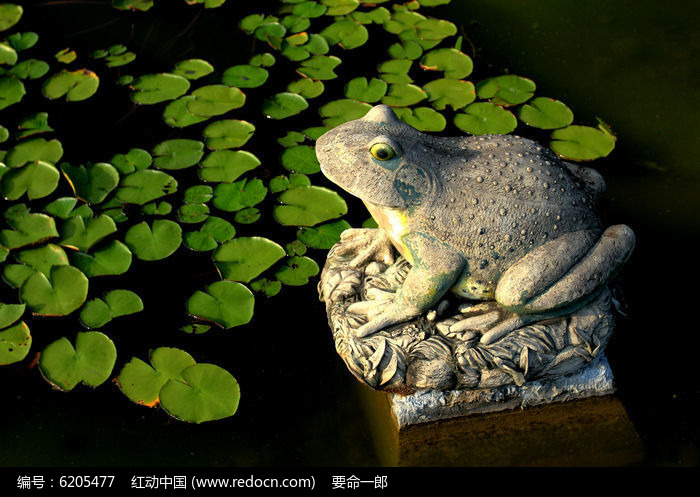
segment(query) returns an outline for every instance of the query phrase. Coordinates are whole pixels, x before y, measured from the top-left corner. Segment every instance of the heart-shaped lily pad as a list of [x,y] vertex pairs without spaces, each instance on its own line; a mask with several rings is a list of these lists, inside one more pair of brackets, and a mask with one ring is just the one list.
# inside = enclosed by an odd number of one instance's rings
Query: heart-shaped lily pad
[[285,169],[294,172],[299,172],[305,174],[311,174],[320,171],[320,166],[313,147],[306,145],[297,145],[286,148],[281,155],[280,160]]
[[67,163],[62,163],[61,168],[62,172],[68,180],[76,196],[82,200],[91,204],[99,204],[116,188],[119,183],[120,176],[118,171],[115,167],[108,163],[89,163],[85,166],[72,166]]
[[269,67],[273,66],[276,62],[275,56],[270,53],[262,53],[254,55],[249,61],[249,64],[258,67]]
[[4,163],[8,166],[12,168],[20,167],[28,163],[39,161],[55,164],[63,155],[63,149],[60,141],[54,139],[48,141],[42,138],[39,137],[23,141],[9,149],[4,159]]
[[114,240],[104,247],[95,251],[91,254],[77,252],[70,254],[71,263],[85,274],[89,278],[107,275],[119,275],[125,273],[131,265],[132,259],[132,254],[128,247],[118,240]]
[[351,228],[350,224],[343,220],[328,223],[315,227],[303,227],[297,232],[297,236],[300,241],[311,247],[322,249],[329,249],[339,241],[341,233],[347,229]]
[[275,276],[279,281],[288,286],[302,286],[308,283],[309,278],[319,273],[319,268],[316,262],[307,257],[294,256],[289,258],[282,266],[275,271]]
[[220,182],[231,183],[237,179],[243,174],[258,167],[262,163],[256,156],[249,152],[241,150],[234,151],[228,150],[218,150],[208,154],[204,160],[200,163],[199,177],[203,180],[209,182]]
[[[49,71],[50,67],[45,61],[36,59],[27,59],[18,63],[10,69],[10,73],[16,77],[23,80],[26,79],[34,80],[42,77]],[[11,85],[12,93],[17,97],[19,92],[23,95],[24,88],[23,86]],[[2,83],[0,80],[0,96],[2,93]]]
[[294,93],[298,94],[306,99],[311,99],[319,96],[325,91],[325,87],[322,81],[318,81],[307,78],[302,78],[289,84],[287,87],[288,92]]
[[398,108],[394,109],[397,116],[404,122],[421,131],[425,131],[438,132],[444,130],[446,126],[446,120],[443,115],[431,108],[425,107],[412,108]]
[[185,203],[206,203],[210,201],[213,197],[213,188],[208,185],[195,185],[186,189],[184,193],[184,199]]
[[[391,19],[391,14],[386,8],[382,7],[377,7],[370,11],[365,12],[355,11],[350,15],[353,20],[362,24],[383,24],[387,22]],[[376,3],[380,3],[382,2],[374,2]]]
[[217,248],[218,244],[229,240],[235,236],[236,232],[235,227],[227,221],[221,218],[214,216],[209,216],[201,227],[199,231],[189,232],[185,233],[184,238],[185,245],[189,248],[196,251],[208,251]]
[[429,82],[423,86],[433,107],[439,110],[445,109],[449,105],[454,110],[458,110],[473,102],[476,98],[475,87],[471,82],[448,78],[442,78]]
[[123,175],[126,175],[134,172],[138,170],[142,170],[148,168],[152,163],[152,157],[150,153],[145,150],[138,148],[132,148],[125,154],[115,154],[109,162]]
[[550,98],[542,97],[532,99],[528,104],[524,105],[520,108],[518,116],[520,120],[531,126],[543,129],[555,129],[567,126],[573,122],[573,112],[564,103]]
[[124,241],[135,256],[142,260],[151,261],[160,260],[166,258],[175,252],[182,242],[182,231],[179,225],[173,221],[162,219],[154,220],[150,228],[145,221],[132,227],[127,231]]
[[5,42],[0,42],[0,65],[5,64],[12,66],[17,62],[18,56],[16,51],[9,43]]
[[0,110],[19,102],[26,93],[26,90],[23,83],[18,79],[9,75],[0,76]]
[[[325,14],[328,16],[342,16],[350,13],[357,9],[360,3],[358,0],[320,0],[320,3],[329,7]],[[365,3],[377,4],[382,3],[387,0],[376,0]]]
[[49,316],[62,316],[67,315],[80,307],[87,297],[88,285],[88,280],[80,270],[69,265],[60,265],[51,267],[50,278],[38,271],[34,273],[25,280],[20,289],[19,296],[21,301],[26,303],[33,314]]
[[300,186],[285,190],[279,197],[279,201],[285,204],[276,206],[273,212],[273,216],[280,224],[298,226],[313,226],[319,223],[342,216],[347,213],[347,205],[340,195],[333,191],[326,188],[315,186]]
[[270,98],[265,99],[263,106],[263,114],[270,118],[280,120],[298,114],[308,107],[308,103],[305,98],[298,94],[286,92],[276,94]]
[[160,169],[171,170],[178,170],[193,166],[198,163],[204,154],[204,144],[200,141],[188,139],[172,139],[160,143],[153,148],[154,166]]
[[514,130],[517,126],[517,120],[513,114],[507,110],[494,104],[486,102],[477,102],[469,105],[454,116],[454,124],[460,129],[473,135],[490,134],[507,134]]
[[615,137],[609,133],[603,131],[592,127],[572,125],[567,127],[555,130],[552,134],[552,141],[550,146],[555,153],[564,158],[578,160],[591,160],[607,156],[614,149],[615,143]]
[[255,130],[255,126],[249,122],[241,120],[221,120],[208,125],[202,132],[207,147],[213,150],[218,150],[242,147],[253,135]]
[[380,78],[386,82],[392,84],[407,84],[412,82],[413,80],[408,74],[413,62],[407,59],[401,59],[399,60],[391,60],[383,62],[378,66],[378,70],[380,73]]
[[369,38],[369,34],[367,30],[363,25],[348,18],[340,18],[324,29],[320,33],[331,45],[336,44],[347,50],[354,49],[361,46],[367,42]]
[[176,213],[176,217],[179,222],[187,224],[195,224],[200,223],[207,219],[210,211],[207,205],[202,203],[188,203],[181,206]]
[[394,59],[398,60],[402,59],[417,60],[423,53],[423,48],[416,42],[409,41],[401,43],[395,43],[390,46],[388,50],[390,56]]
[[163,112],[163,121],[171,127],[182,128],[196,124],[208,120],[209,116],[201,116],[193,114],[189,109],[189,104],[195,100],[195,97],[188,95],[174,100],[167,105]]
[[17,140],[38,134],[55,131],[48,123],[48,113],[44,112],[38,112],[25,117],[17,126],[18,131],[16,134]]
[[26,306],[23,304],[8,304],[0,303],[0,329],[4,329],[13,324],[23,315]]
[[10,285],[16,287],[20,287],[23,282],[36,271],[42,272],[45,276],[50,277],[51,267],[61,265],[68,265],[68,258],[64,250],[59,246],[52,244],[48,244],[41,247],[23,250],[15,254],[15,259],[22,264],[16,265],[6,264],[3,276]]
[[23,14],[23,10],[22,6],[10,3],[4,3],[0,5],[0,31],[4,31],[15,25],[21,18]]
[[52,164],[38,160],[27,164],[22,167],[10,169],[0,165],[0,170],[9,169],[1,175],[0,181],[0,191],[5,198],[9,200],[16,200],[26,194],[28,199],[32,200],[45,197],[52,193],[57,188],[60,175],[57,169]]
[[114,220],[108,216],[103,214],[93,218],[86,219],[77,215],[64,222],[61,228],[61,235],[60,244],[65,247],[81,251],[86,252],[95,244],[107,236],[117,231]]
[[482,99],[490,99],[493,103],[501,105],[516,105],[527,101],[533,96],[536,86],[532,80],[515,75],[510,74],[486,79],[478,83],[476,87],[477,95]]
[[281,291],[282,287],[282,283],[277,280],[269,280],[266,278],[261,278],[250,283],[251,289],[256,292],[262,293],[267,297],[271,297],[277,295]]
[[251,291],[240,283],[232,281],[217,281],[207,287],[206,292],[196,291],[189,299],[187,303],[187,312],[196,318],[215,323],[227,329],[248,323],[252,319],[254,308],[254,297]]
[[131,85],[132,92],[131,97],[132,101],[138,104],[145,104],[149,105],[171,100],[175,99],[183,95],[189,90],[190,86],[189,80],[179,75],[167,73],[162,73],[158,74],[149,74],[138,77]]
[[30,330],[27,324],[23,321],[5,329],[0,329],[0,366],[16,363],[24,359],[30,351],[32,340]]
[[65,97],[66,101],[72,102],[85,100],[89,98],[97,92],[99,85],[99,77],[92,71],[84,69],[74,71],[62,70],[48,78],[44,83],[42,87],[42,94],[49,99],[55,99]]
[[232,110],[243,106],[245,102],[245,94],[239,89],[234,87],[223,85],[210,85],[199,88],[191,93],[193,99],[187,103],[187,108],[190,113],[199,116],[208,117],[220,115]]
[[261,215],[260,210],[254,207],[249,207],[236,212],[234,216],[235,222],[241,224],[251,224],[255,222],[260,219]]
[[104,295],[104,299],[96,298],[85,303],[80,313],[80,320],[86,327],[95,329],[100,328],[115,318],[139,312],[144,308],[143,303],[139,296],[132,291],[119,289],[121,290],[113,290]]
[[6,221],[12,229],[6,229],[0,230],[0,245],[9,249],[13,249],[36,243],[58,236],[54,219],[44,214],[35,213],[31,213],[25,204],[16,204],[5,210],[4,215]]
[[52,343],[43,350],[40,356],[39,365],[40,370],[45,379],[55,387],[64,391],[70,391],[80,382],[92,387],[96,387],[107,381],[116,361],[116,349],[113,342],[103,333],[94,331],[90,332],[77,333],[75,348],[65,336]]
[[426,92],[421,88],[412,84],[391,84],[386,95],[382,99],[382,103],[395,107],[404,107],[413,105],[427,98]]
[[459,50],[452,48],[439,48],[431,51],[425,54],[420,63],[423,70],[442,71],[445,78],[461,79],[471,74],[473,67],[473,63],[470,57]]
[[122,202],[143,205],[161,197],[172,193],[176,191],[178,183],[173,177],[162,171],[146,169],[146,170],[137,171],[123,178],[116,193],[116,199]]
[[342,62],[340,58],[334,56],[316,55],[302,62],[301,65],[297,71],[301,74],[309,78],[316,80],[328,80],[336,78],[337,76],[333,70]]
[[184,77],[190,80],[196,80],[214,72],[214,68],[208,61],[201,59],[189,59],[178,62],[174,67],[172,73],[173,74]]
[[374,78],[368,81],[366,77],[360,77],[350,80],[346,85],[344,91],[347,98],[369,103],[378,102],[386,93],[388,86],[386,82],[380,79]]
[[233,212],[256,205],[264,199],[268,191],[260,179],[255,179],[249,180],[244,178],[234,183],[223,183],[218,185],[215,189],[213,202],[214,206],[221,210],[228,212]]
[[361,118],[373,107],[369,104],[351,99],[339,99],[327,103],[319,109],[319,113],[323,119],[324,127],[332,128],[349,121]]
[[285,255],[284,249],[276,243],[266,238],[260,237],[242,237],[233,239],[223,244],[214,252],[213,259],[219,271],[224,279],[243,282],[248,282],[255,278],[279,260]]
[[233,66],[225,70],[222,76],[221,82],[225,85],[238,88],[256,88],[263,85],[267,80],[269,76],[269,72],[265,68],[247,64]]

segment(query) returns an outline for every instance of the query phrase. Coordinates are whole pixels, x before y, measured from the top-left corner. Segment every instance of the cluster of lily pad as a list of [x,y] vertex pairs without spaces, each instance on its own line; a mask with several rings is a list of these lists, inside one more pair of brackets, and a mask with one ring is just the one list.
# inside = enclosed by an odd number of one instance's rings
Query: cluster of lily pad
[[[115,318],[143,311],[143,301],[133,290],[115,289],[88,300],[91,279],[126,274],[134,259],[157,262],[173,255],[182,245],[196,253],[209,254],[220,278],[188,297],[185,308],[191,319],[181,327],[185,333],[204,334],[214,325],[226,330],[251,322],[256,296],[273,297],[285,286],[305,285],[320,270],[309,249],[330,249],[350,223],[342,219],[348,207],[338,192],[311,183],[320,170],[312,142],[332,127],[363,116],[375,103],[391,105],[402,120],[425,132],[444,132],[449,122],[468,134],[509,133],[521,125],[552,131],[551,148],[562,157],[584,161],[609,154],[616,140],[606,127],[573,126],[573,112],[559,100],[537,96],[531,79],[505,74],[474,83],[466,79],[473,71],[472,59],[462,51],[455,24],[421,14],[420,8],[446,4],[450,0],[414,0],[402,3],[384,0],[283,0],[276,14],[256,13],[241,19],[237,26],[264,48],[246,62],[220,70],[201,58],[185,59],[162,71],[131,76],[122,69],[138,57],[121,43],[92,52],[93,63],[121,69],[118,81],[136,106],[162,106],[162,121],[179,134],[148,149],[130,148],[105,161],[75,165],[60,161],[65,153],[59,140],[37,136],[53,132],[44,111],[20,120],[10,146],[0,157],[0,193],[13,204],[2,211],[8,229],[0,229],[0,258],[3,280],[18,291],[20,304],[0,304],[0,365],[23,361],[31,348],[31,333],[22,316],[63,316],[76,312],[87,330],[77,334],[74,345],[65,336],[42,350],[39,366],[43,376],[58,389],[70,390],[80,383],[95,387],[109,379],[117,359],[115,344],[100,329]],[[184,351],[162,347],[151,352],[150,365],[135,357],[123,366],[116,382],[130,400],[148,406],[160,405],[178,419],[199,422],[231,416],[238,406],[239,386],[230,374],[214,365],[198,364]],[[51,70],[48,62],[18,56],[38,42],[37,33],[13,33],[0,42],[0,109],[20,103],[27,93],[23,80],[44,78]],[[99,91],[99,77],[91,69],[74,67],[76,53],[64,48],[55,54],[56,63],[69,65],[45,78],[40,91],[47,100],[83,101]],[[256,139],[256,123],[239,118],[252,91],[263,104],[254,114],[283,123],[300,114],[317,125],[285,131],[276,141],[279,163],[265,165],[274,175],[263,178],[259,151],[269,151],[270,139]],[[383,31],[396,37],[372,74],[348,75],[342,97],[327,90],[348,51],[370,47],[370,39]],[[256,225],[267,210],[281,227],[270,234],[261,228],[252,236],[237,236],[236,225]],[[22,7],[4,3],[0,7],[0,32],[20,21]],[[112,0],[116,9],[144,11],[153,7],[153,1]],[[180,171],[194,169],[199,181],[181,190]],[[63,177],[74,195],[52,198]],[[210,9],[223,5],[223,0],[186,0]],[[146,220],[136,222],[128,217],[135,207]],[[10,129],[0,126],[0,141],[10,140]]]

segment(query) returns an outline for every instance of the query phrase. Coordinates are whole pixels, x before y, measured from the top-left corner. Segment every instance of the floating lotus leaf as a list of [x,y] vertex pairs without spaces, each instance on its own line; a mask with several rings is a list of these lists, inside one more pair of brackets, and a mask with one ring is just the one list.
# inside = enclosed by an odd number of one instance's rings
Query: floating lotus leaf
[[473,67],[473,63],[470,57],[459,50],[452,48],[439,48],[431,51],[425,54],[421,60],[420,64],[422,69],[434,71],[442,71],[445,78],[457,79],[461,79],[471,74]]
[[449,105],[454,110],[458,110],[473,102],[476,98],[475,87],[471,82],[449,78],[443,78],[429,82],[423,86],[433,107],[439,110],[445,109]]
[[349,99],[339,99],[326,104],[319,109],[319,113],[323,119],[324,127],[332,128],[346,122],[361,118],[373,107],[366,103]]
[[172,127],[182,128],[189,126],[208,120],[209,116],[201,116],[193,114],[189,109],[189,104],[195,101],[195,97],[189,95],[174,100],[167,105],[163,112],[163,119],[165,123]]
[[88,287],[88,280],[80,270],[69,265],[58,265],[51,268],[49,278],[40,271],[35,272],[23,282],[18,296],[22,302],[26,303],[33,314],[48,316],[65,316],[77,309],[83,304],[87,295]]
[[368,31],[363,25],[346,18],[340,18],[319,33],[327,40],[329,44],[337,44],[347,50],[354,49],[361,46],[367,42],[369,37]]
[[429,19],[422,20],[415,24],[414,30],[416,35],[420,40],[435,41],[440,41],[457,33],[457,27],[451,22],[444,20],[432,18],[427,18]]
[[543,129],[553,129],[565,127],[572,123],[574,118],[573,113],[563,102],[549,98],[543,97],[539,97],[530,101],[529,104],[523,105],[519,110],[518,116],[520,120],[531,126]]
[[160,397],[161,407],[170,415],[178,419],[199,424],[203,422],[216,420],[232,416],[237,410],[240,398],[240,388],[234,377],[225,370],[212,364],[196,364],[182,371],[184,382],[176,381],[170,381],[160,390]]
[[311,58],[302,62],[301,65],[297,71],[301,74],[309,78],[317,80],[328,80],[336,78],[337,76],[334,71],[335,66],[336,67],[342,62],[340,58],[334,56],[316,55]]
[[48,78],[44,83],[42,87],[42,94],[49,99],[55,99],[63,97],[69,102],[85,100],[95,94],[99,86],[99,77],[93,72],[86,69],[81,69],[74,71],[62,70]]
[[77,215],[64,222],[61,228],[61,238],[59,242],[62,246],[86,252],[95,244],[107,236],[117,231],[114,220],[108,216],[103,214],[95,218],[86,220],[80,216]]
[[321,249],[329,249],[339,241],[341,233],[347,229],[351,228],[350,224],[343,220],[327,223],[313,228],[309,227],[303,227],[297,232],[297,236],[300,241],[311,247]]
[[277,295],[281,291],[282,285],[280,281],[276,280],[269,280],[266,278],[262,278],[257,280],[250,283],[251,288],[253,291],[263,293],[267,297],[271,297]]
[[239,22],[239,26],[242,30],[248,34],[252,34],[257,28],[265,22],[265,16],[261,14],[252,14],[245,17]]
[[169,202],[165,201],[159,202],[151,202],[143,206],[141,210],[144,214],[151,215],[156,215],[163,216],[169,214],[172,210],[172,206]]
[[10,3],[4,3],[0,5],[0,31],[4,31],[15,25],[19,21],[22,16],[23,12],[22,6]]
[[36,59],[28,59],[20,62],[10,69],[10,72],[19,79],[29,79],[34,80],[42,77],[49,71],[50,67],[46,62]]
[[173,68],[172,73],[173,74],[184,77],[190,80],[196,80],[201,78],[214,72],[214,68],[210,63],[205,60],[199,59],[189,59],[178,62]]
[[128,247],[118,240],[113,240],[106,246],[97,250],[90,254],[79,252],[71,253],[70,257],[72,265],[78,268],[89,278],[99,276],[124,274],[128,270],[131,265],[132,259],[132,254]]
[[300,173],[293,173],[289,175],[289,187],[302,186],[310,186],[311,184],[309,177],[304,174]]
[[28,199],[32,200],[45,197],[53,192],[57,187],[60,176],[57,169],[52,164],[38,160],[27,164],[22,167],[7,170],[0,178],[0,190],[3,196],[9,200],[16,200],[26,194]]
[[40,112],[28,116],[23,119],[20,122],[17,127],[19,131],[16,134],[17,139],[25,138],[29,136],[53,131],[55,130],[48,125],[48,114],[45,112]]
[[32,47],[37,43],[39,39],[39,35],[34,32],[25,32],[23,33],[15,33],[7,37],[7,40],[12,46],[16,51],[20,51],[28,49]]
[[347,98],[369,103],[373,103],[379,101],[386,93],[388,86],[386,82],[380,79],[373,78],[368,82],[367,78],[363,77],[359,77],[351,80],[346,84],[344,91]]
[[286,148],[282,154],[280,160],[283,166],[286,169],[293,172],[299,172],[305,174],[311,174],[320,171],[320,166],[313,147],[306,145],[297,145]]
[[138,170],[142,170],[148,168],[152,163],[152,157],[150,153],[145,150],[138,148],[132,148],[125,154],[117,154],[113,156],[110,162],[121,174],[126,175]]
[[161,389],[169,380],[184,381],[180,374],[182,370],[197,363],[188,353],[180,349],[165,347],[160,347],[150,352],[150,361],[153,368],[140,359],[134,357],[122,368],[117,379],[117,383],[121,391],[133,402],[151,407],[156,406],[159,402],[159,394]]
[[319,268],[316,262],[307,257],[294,256],[286,260],[284,265],[279,268],[275,271],[275,276],[279,281],[288,286],[302,286],[308,283],[310,277],[317,275],[319,272]]
[[112,0],[112,7],[113,7],[119,10],[131,10],[146,11],[150,9],[153,5],[153,0]]
[[15,363],[24,359],[30,351],[32,340],[29,327],[23,321],[5,329],[0,329],[0,366]]
[[391,84],[386,95],[382,99],[382,103],[395,107],[406,107],[417,103],[427,98],[427,94],[424,90],[417,86],[412,84]]
[[210,210],[206,204],[198,203],[183,204],[177,211],[176,216],[179,222],[189,224],[194,224],[202,222],[207,219]]
[[344,200],[335,192],[326,188],[315,186],[299,186],[285,190],[279,197],[279,201],[286,205],[277,205],[273,212],[273,216],[280,224],[296,226],[313,226],[319,223],[342,216],[347,213],[347,206]]
[[249,64],[253,66],[264,67],[270,67],[274,65],[276,60],[273,54],[267,53],[263,53],[261,54],[257,54],[250,58]]
[[316,18],[321,16],[327,11],[327,6],[319,4],[315,1],[303,1],[293,6],[292,13],[293,15],[304,18]]
[[286,27],[287,31],[292,33],[296,33],[304,31],[310,26],[310,18],[302,18],[291,14],[286,16],[281,19],[281,24]]
[[104,300],[99,298],[91,300],[85,303],[80,313],[80,320],[86,327],[95,329],[100,328],[112,320],[118,317],[136,313],[142,311],[144,307],[141,298],[132,291],[119,289],[111,291],[104,295]]
[[[328,16],[340,16],[348,14],[354,11],[359,5],[359,0],[320,0],[320,3],[328,7],[326,14]],[[381,1],[374,1],[373,3],[381,3]]]
[[412,64],[412,61],[407,59],[402,59],[400,60],[391,60],[383,62],[378,66],[378,70],[380,73],[380,78],[390,84],[404,84],[411,83],[413,80],[408,74]]
[[39,161],[47,162],[53,164],[57,162],[63,155],[63,149],[61,143],[55,139],[48,141],[41,138],[34,138],[32,139],[23,141],[11,148],[7,153],[4,160],[5,164],[12,168],[16,168],[32,162]]
[[204,154],[204,145],[201,141],[186,139],[175,139],[162,142],[154,147],[153,151],[154,161],[154,166],[160,169],[171,170],[178,170],[193,166],[198,163]]
[[294,34],[290,35],[285,38],[285,44],[292,46],[297,46],[302,45],[308,42],[309,38],[308,33],[304,32]]
[[256,205],[264,199],[267,193],[267,189],[259,179],[247,180],[249,179],[243,179],[233,183],[224,183],[220,184],[215,188],[213,202],[214,206],[221,210],[229,212],[233,212]]
[[507,110],[494,104],[486,102],[479,102],[470,104],[454,117],[454,124],[461,130],[474,135],[489,134],[506,134],[512,132],[517,126],[517,120],[513,114]]
[[254,34],[256,38],[262,41],[266,41],[271,47],[278,49],[280,48],[282,40],[286,33],[286,28],[281,24],[277,22],[266,22],[256,28]]
[[289,186],[289,181],[287,177],[283,175],[274,177],[270,180],[269,184],[269,188],[272,193],[277,193],[286,190]]
[[7,223],[13,229],[6,229],[0,230],[0,244],[9,249],[13,249],[36,243],[58,236],[54,219],[51,217],[43,214],[31,213],[25,204],[16,204],[5,210],[4,215]]
[[260,219],[261,215],[259,209],[252,207],[235,212],[234,218],[235,222],[241,224],[251,224],[255,222]]
[[211,329],[211,326],[206,324],[194,323],[195,324],[186,325],[181,328],[181,331],[192,334],[201,334],[205,333]]
[[74,209],[78,202],[78,199],[74,197],[61,197],[46,205],[44,209],[47,213],[65,220],[71,217]]
[[282,92],[274,95],[273,97],[265,99],[263,106],[263,113],[268,117],[274,119],[283,119],[300,113],[308,107],[308,103],[305,98],[298,94],[287,92]]
[[254,310],[254,297],[251,291],[240,283],[232,281],[217,281],[207,287],[206,292],[196,291],[189,299],[187,303],[187,313],[199,319],[215,323],[227,329],[248,323],[252,318]]
[[76,196],[81,199],[91,204],[99,204],[118,186],[120,177],[118,170],[109,163],[89,163],[85,166],[72,166],[67,163],[62,163],[61,169],[68,180]]
[[482,99],[489,99],[494,103],[501,105],[514,105],[522,103],[528,100],[533,96],[536,86],[532,80],[515,75],[504,75],[487,79],[478,83],[476,87],[477,95]]
[[54,55],[54,58],[59,62],[65,64],[69,64],[77,59],[77,54],[75,51],[68,48],[64,48],[66,49],[61,50]]
[[327,41],[324,37],[319,34],[309,34],[309,40],[303,46],[304,50],[313,55],[323,55],[328,53],[330,49]]
[[117,44],[109,47],[108,51],[108,55],[119,55],[123,54],[127,52],[127,48],[125,45],[121,44]]
[[266,238],[260,237],[240,237],[231,240],[219,246],[213,255],[213,259],[223,279],[244,282],[251,281],[286,255],[284,249],[276,243]]
[[314,127],[305,128],[302,132],[304,135],[312,140],[316,140],[325,133],[331,129],[325,126],[316,126]]
[[201,227],[199,231],[185,233],[184,238],[185,245],[189,248],[196,251],[208,251],[217,248],[218,244],[229,240],[235,236],[236,232],[235,227],[227,221],[221,218],[213,216],[209,216]]
[[308,248],[306,244],[297,239],[287,244],[286,244],[285,248],[287,255],[292,256],[299,255],[299,256],[303,255],[307,252]]
[[97,387],[106,381],[109,377],[116,361],[116,349],[114,343],[103,333],[92,331],[77,334],[75,348],[66,337],[62,337],[45,348],[40,355],[39,367],[44,378],[55,387],[64,391],[70,391],[80,382],[92,387]]
[[122,202],[143,205],[149,202],[176,191],[178,183],[173,177],[162,171],[146,169],[134,172],[123,178],[115,195],[116,199]]
[[213,196],[213,188],[208,185],[195,185],[186,189],[184,193],[184,199],[185,203],[207,203]]
[[401,43],[395,43],[390,46],[388,50],[390,56],[394,59],[402,59],[417,60],[423,53],[423,48],[416,42],[408,41]]
[[261,163],[259,159],[250,152],[239,150],[235,151],[227,150],[218,150],[208,154],[205,159],[200,163],[199,176],[202,180],[209,182],[219,182],[230,183],[236,180],[243,174],[258,167]]
[[397,116],[403,121],[421,131],[439,132],[445,129],[446,125],[446,120],[443,115],[431,108],[427,107],[419,107],[414,109],[408,108],[398,108],[394,109]]
[[116,55],[110,55],[105,59],[108,67],[121,67],[126,65],[132,62],[136,59],[136,54],[132,52],[127,52]]
[[4,143],[9,138],[10,134],[8,129],[1,125],[0,126],[0,143]]
[[167,73],[160,73],[158,74],[149,74],[138,77],[131,85],[132,92],[131,97],[132,101],[138,104],[145,104],[150,105],[175,99],[182,96],[189,90],[190,86],[189,80],[179,75]]
[[18,288],[32,275],[37,271],[31,267],[21,264],[5,264],[3,267],[3,271],[2,276],[4,281],[13,288]]
[[555,130],[552,134],[552,141],[550,145],[553,151],[563,158],[577,160],[591,160],[607,156],[614,149],[615,143],[615,137],[609,133],[590,127],[573,125],[567,127]]
[[240,89],[223,85],[210,85],[199,88],[191,93],[193,99],[187,103],[187,109],[192,114],[205,117],[209,117],[223,114],[229,111],[243,106],[245,102],[245,95]]
[[285,41],[282,46],[281,55],[292,61],[301,61],[309,58],[311,55],[304,47],[298,46],[293,45]]
[[[0,303],[0,329],[6,328],[16,322],[24,313],[26,307],[25,304],[8,304]],[[2,341],[1,337],[0,341]]]
[[4,64],[13,65],[17,62],[18,56],[16,50],[8,43],[4,42],[0,42],[0,64]]
[[256,127],[248,121],[238,120],[221,120],[208,125],[202,132],[207,147],[214,150],[237,148],[243,146],[253,135]]
[[172,221],[163,219],[154,220],[150,228],[145,221],[132,227],[127,231],[124,241],[131,251],[135,255],[141,260],[152,261],[164,259],[173,254],[179,247],[182,241],[182,231],[178,224]]
[[49,278],[52,266],[64,265],[68,265],[68,258],[64,250],[59,246],[52,244],[48,244],[41,247],[24,250],[15,254],[15,259],[22,264],[30,268],[34,271],[41,272]]
[[0,76],[0,110],[19,102],[26,93],[23,83],[14,77],[8,75]]
[[386,8],[382,7],[378,7],[370,11],[366,12],[355,11],[350,15],[353,20],[362,24],[383,24],[391,19],[391,13]]
[[228,68],[223,74],[221,81],[224,85],[240,88],[256,88],[263,85],[267,80],[269,76],[269,72],[262,67],[251,65],[237,65]]
[[284,147],[291,147],[296,145],[306,140],[306,136],[299,132],[293,131],[289,131],[284,137],[277,139],[278,143]]
[[405,10],[399,10],[391,13],[391,19],[383,24],[384,29],[390,33],[398,35],[408,30],[413,31],[413,27],[419,22],[426,20],[426,17],[416,12],[412,12]]

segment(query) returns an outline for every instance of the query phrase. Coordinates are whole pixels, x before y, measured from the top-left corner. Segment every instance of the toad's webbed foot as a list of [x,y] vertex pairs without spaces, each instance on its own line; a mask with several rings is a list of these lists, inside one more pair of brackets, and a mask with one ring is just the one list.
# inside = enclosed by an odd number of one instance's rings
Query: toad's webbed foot
[[394,263],[394,249],[391,241],[387,234],[381,229],[374,229],[365,228],[361,229],[349,229],[344,231],[341,235],[341,242],[334,249],[333,256],[352,256],[348,266],[355,268],[366,265],[368,261],[375,261],[380,262],[388,266]]

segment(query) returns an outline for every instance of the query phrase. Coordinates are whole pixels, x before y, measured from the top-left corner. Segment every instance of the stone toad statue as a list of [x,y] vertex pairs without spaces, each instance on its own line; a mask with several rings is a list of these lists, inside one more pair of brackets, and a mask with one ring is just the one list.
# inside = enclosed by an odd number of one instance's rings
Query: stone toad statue
[[317,139],[316,152],[323,172],[327,178],[364,202],[381,230],[368,237],[368,230],[348,230],[334,256],[352,254],[346,266],[354,269],[373,261],[389,266],[393,261],[393,246],[408,263],[403,281],[389,298],[372,297],[348,304],[347,313],[357,316],[355,338],[369,337],[390,326],[412,320],[433,308],[450,292],[470,301],[491,301],[460,331],[477,330],[482,343],[491,343],[530,322],[571,315],[598,298],[633,251],[635,235],[627,225],[616,225],[603,229],[594,209],[595,199],[604,188],[603,178],[594,170],[562,161],[546,148],[522,137],[491,135],[446,138],[426,135],[399,120],[389,106],[377,105],[365,117],[338,126]]

